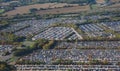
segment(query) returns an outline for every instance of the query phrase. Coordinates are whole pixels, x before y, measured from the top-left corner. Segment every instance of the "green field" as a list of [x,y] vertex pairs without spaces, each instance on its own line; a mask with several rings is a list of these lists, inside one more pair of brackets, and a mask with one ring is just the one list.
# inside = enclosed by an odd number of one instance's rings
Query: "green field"
[[93,4],[89,7],[91,7],[91,9],[95,9],[99,8],[99,6],[95,4]]
[[26,41],[22,43],[24,44],[23,45],[31,47],[33,46],[35,42],[27,41]]
[[0,13],[3,13],[5,10],[4,9],[0,9]]

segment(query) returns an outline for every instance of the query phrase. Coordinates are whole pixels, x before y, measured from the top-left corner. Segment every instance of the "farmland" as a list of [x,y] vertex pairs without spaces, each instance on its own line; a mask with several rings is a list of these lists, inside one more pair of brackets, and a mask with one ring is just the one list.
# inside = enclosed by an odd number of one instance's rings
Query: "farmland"
[[[113,4],[108,6],[102,7],[96,4],[90,5],[92,6],[88,5],[80,6],[78,4],[74,4],[60,3],[45,3],[43,4],[36,4],[24,6],[17,7],[16,6],[14,10],[10,10],[10,11],[4,13],[3,15],[6,15],[10,17],[10,16],[14,16],[18,14],[22,15],[26,14],[31,13],[30,10],[31,9],[36,8],[34,9],[38,9],[37,10],[36,14],[38,15],[51,14],[57,14],[72,13],[77,13],[85,11],[96,11],[110,10],[115,9],[120,7],[120,3]],[[93,10],[90,9],[90,7],[93,9]],[[95,10],[98,9],[99,8],[99,10]]]
[[22,14],[29,13],[30,11],[29,10],[33,8],[35,8],[39,10],[41,8],[47,9],[50,8],[55,8],[67,6],[78,6],[78,4],[74,4],[60,3],[47,3],[43,4],[37,4],[25,6],[17,7],[13,10],[7,12],[2,15],[4,15],[13,16],[11,15]]
[[74,7],[62,8],[53,9],[47,10],[39,11],[36,13],[42,15],[45,14],[57,14],[68,13],[72,13],[79,12],[86,11],[90,10],[90,8],[87,4],[87,6],[78,6]]

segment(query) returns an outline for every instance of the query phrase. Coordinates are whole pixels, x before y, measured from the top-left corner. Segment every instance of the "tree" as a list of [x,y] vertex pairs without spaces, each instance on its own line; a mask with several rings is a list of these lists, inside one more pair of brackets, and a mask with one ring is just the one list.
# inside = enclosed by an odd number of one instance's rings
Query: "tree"
[[14,66],[10,65],[5,62],[1,62],[0,60],[0,71],[14,71],[16,68]]
[[34,13],[39,10],[35,8],[33,8],[31,9],[30,10],[31,13]]

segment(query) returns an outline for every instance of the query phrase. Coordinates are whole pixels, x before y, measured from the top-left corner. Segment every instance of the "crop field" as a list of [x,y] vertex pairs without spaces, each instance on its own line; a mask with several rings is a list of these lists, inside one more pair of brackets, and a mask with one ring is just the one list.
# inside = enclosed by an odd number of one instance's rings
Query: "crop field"
[[[74,13],[86,11],[90,11],[90,6],[89,5],[83,6],[79,6],[78,4],[74,4],[60,3],[47,3],[43,4],[37,4],[25,6],[17,7],[16,6],[15,10],[12,10],[5,13],[2,15],[13,16],[17,14],[22,14],[20,15],[25,14],[26,14],[30,12],[30,9],[35,8],[39,10],[38,12],[37,10],[36,14],[42,15],[47,14],[57,14],[70,13]],[[120,3],[118,3],[108,6],[100,8],[98,9],[101,10],[105,10],[103,9],[111,10],[111,8],[120,8]],[[92,5],[91,7],[95,9],[99,8],[98,7],[97,5]],[[47,10],[40,10],[40,8],[43,8]],[[64,7],[66,6],[72,6],[70,7]],[[52,9],[49,9],[50,8]]]
[[12,10],[5,13],[2,15],[6,15],[10,16],[18,14],[23,14],[31,12],[29,10],[33,8],[35,8],[39,10],[41,8],[47,9],[50,8],[57,8],[67,6],[78,6],[78,4],[74,4],[60,3],[47,3],[43,4],[37,4],[25,6],[17,7],[16,6],[15,10]]
[[90,10],[90,8],[87,4],[86,6],[77,6],[73,7],[59,8],[46,10],[39,11],[36,13],[42,15],[45,14],[57,14],[68,13],[72,13],[79,12],[86,11]]
[[78,4],[73,4],[61,3],[53,3],[55,4],[48,7],[51,8],[58,8],[66,6],[78,6]]

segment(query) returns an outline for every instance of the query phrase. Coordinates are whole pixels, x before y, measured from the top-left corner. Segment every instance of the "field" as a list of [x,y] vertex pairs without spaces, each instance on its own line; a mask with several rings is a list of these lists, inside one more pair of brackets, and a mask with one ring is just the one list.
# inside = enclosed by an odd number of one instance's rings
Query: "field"
[[[117,3],[106,6],[100,6],[96,4],[94,4],[90,5],[91,10],[92,8],[91,12],[96,12],[109,11],[119,11],[120,7],[120,0],[115,0],[116,1],[113,0],[113,1]],[[118,1],[119,1],[118,3],[117,1]]]
[[55,8],[67,6],[78,6],[78,4],[74,4],[60,3],[47,3],[43,4],[37,4],[25,6],[17,7],[16,6],[15,10],[12,10],[5,13],[2,15],[6,15],[10,16],[18,14],[22,14],[29,13],[29,10],[32,8],[37,8],[39,10],[41,8],[45,8],[46,9],[51,8]]
[[111,0],[111,2],[115,3],[120,2],[120,0]]
[[0,9],[0,13],[3,13],[5,10],[4,9]]
[[44,14],[57,14],[68,13],[72,13],[79,12],[86,11],[90,10],[90,8],[87,4],[87,6],[77,6],[73,7],[61,8],[52,9],[46,10],[42,10],[37,12],[37,14],[43,15]]
[[23,45],[32,47],[34,44],[35,43],[30,41],[26,41],[22,43],[24,44]]
[[97,3],[105,3],[105,0],[96,0]]
[[110,6],[107,7],[109,8],[120,8],[120,3],[116,3],[118,4],[114,4]]
[[[38,11],[35,13],[40,15],[49,14],[56,14],[71,13],[76,13],[86,11],[91,11],[90,8],[90,6],[89,5],[83,6],[79,6],[78,4],[74,4],[60,3],[47,3],[43,4],[37,4],[25,6],[17,7],[16,6],[15,10],[12,10],[5,13],[2,15],[7,15],[8,17],[13,16],[17,14],[22,14],[20,15],[26,14],[31,12],[29,10],[33,8],[36,8],[40,11]],[[100,7],[96,5],[91,5],[91,8],[97,11],[99,11],[97,10],[101,11],[105,9],[106,10],[110,10],[118,8],[120,8],[120,3],[118,3],[108,6],[104,7]],[[42,8],[47,9],[45,10],[40,10],[41,7]],[[64,7],[66,6],[73,6],[71,7]]]

